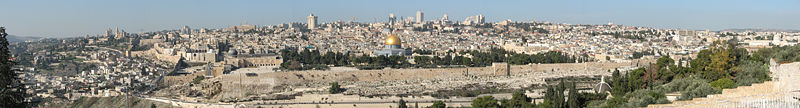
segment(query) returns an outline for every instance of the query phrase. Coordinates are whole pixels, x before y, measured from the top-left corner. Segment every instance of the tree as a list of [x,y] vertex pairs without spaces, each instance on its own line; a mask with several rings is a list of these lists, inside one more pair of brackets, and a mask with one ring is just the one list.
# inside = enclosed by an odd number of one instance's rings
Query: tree
[[440,100],[438,100],[434,102],[431,106],[427,107],[428,108],[446,108],[446,104],[442,101]]
[[5,31],[5,27],[0,27],[0,106],[7,107],[25,107],[26,103],[24,101],[25,93],[24,87],[19,78],[17,73],[11,69],[14,64],[13,61],[10,60],[11,58],[10,52],[8,47],[9,43],[7,39],[8,34]]
[[739,69],[734,80],[739,84],[736,85],[743,86],[748,86],[752,84],[753,83],[760,83],[765,81],[770,80],[768,66],[761,62],[756,61],[746,60],[748,61],[741,65],[736,69]]
[[414,56],[414,62],[417,64],[424,65],[431,64],[431,58],[427,56]]
[[553,107],[561,108],[562,107],[566,107],[564,91],[566,87],[565,84],[566,83],[562,80],[561,79],[558,85],[554,85],[548,86],[546,91],[544,104],[546,105],[550,105]]
[[719,78],[721,79],[712,82],[709,84],[713,87],[720,88],[722,89],[733,88],[737,87],[737,85],[733,80],[726,78]]
[[335,94],[343,92],[342,88],[340,88],[340,84],[339,86],[338,82],[337,82],[330,83],[331,87],[329,89],[329,93],[331,94]]
[[534,106],[531,103],[531,98],[527,97],[522,91],[517,91],[512,94],[512,98],[510,100],[508,99],[502,99],[501,102],[502,107],[507,108],[529,108]]
[[406,106],[406,101],[405,101],[402,99],[400,99],[398,103],[398,108],[408,108],[407,104]]
[[511,64],[520,65],[522,65],[530,63],[530,60],[529,55],[523,54],[515,54],[511,56],[510,61]]
[[580,105],[578,101],[579,97],[578,92],[575,86],[575,84],[574,82],[569,85],[569,86],[567,104],[568,108],[580,108],[581,105]]
[[627,92],[629,92],[629,85],[627,77],[626,76],[628,75],[621,75],[619,70],[618,69],[614,69],[616,70],[612,73],[611,87],[612,87],[611,91],[612,95],[616,97],[618,96],[622,96]]
[[497,102],[497,101],[494,97],[490,96],[484,96],[482,97],[477,98],[471,103],[472,107],[479,108],[500,108],[500,106]]
[[643,68],[638,68],[628,73],[627,81],[628,83],[628,90],[632,91],[635,90],[640,89],[645,87],[644,85],[644,81],[642,77],[643,75],[644,77],[645,68],[641,67]]

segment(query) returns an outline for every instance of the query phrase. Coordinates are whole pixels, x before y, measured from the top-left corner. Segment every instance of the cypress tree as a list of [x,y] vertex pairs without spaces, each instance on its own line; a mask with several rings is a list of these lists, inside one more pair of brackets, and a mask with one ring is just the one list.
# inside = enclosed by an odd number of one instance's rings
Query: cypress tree
[[14,108],[25,107],[24,97],[25,97],[24,87],[20,81],[21,80],[16,72],[11,69],[14,64],[12,60],[11,62],[12,57],[8,47],[9,43],[7,39],[8,34],[5,31],[5,27],[0,27],[0,106],[5,107],[10,107]]

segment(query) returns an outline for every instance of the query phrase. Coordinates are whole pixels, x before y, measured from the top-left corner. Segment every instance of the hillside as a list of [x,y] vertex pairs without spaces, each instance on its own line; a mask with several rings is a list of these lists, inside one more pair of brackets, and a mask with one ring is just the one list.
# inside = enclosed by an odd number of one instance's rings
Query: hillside
[[60,106],[56,106],[56,108],[60,107],[65,108],[126,108],[126,102],[131,102],[131,108],[171,108],[175,107],[167,103],[158,102],[139,98],[131,98],[130,97],[131,101],[126,101],[126,98],[123,96],[117,96],[113,97],[83,97],[68,105]]

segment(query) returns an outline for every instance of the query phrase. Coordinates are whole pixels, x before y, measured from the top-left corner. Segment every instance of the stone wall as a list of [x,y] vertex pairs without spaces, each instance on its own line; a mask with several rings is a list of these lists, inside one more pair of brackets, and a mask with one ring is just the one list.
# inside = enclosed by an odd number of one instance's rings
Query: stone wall
[[[466,76],[470,75],[475,76],[500,75],[505,75],[505,71],[500,74],[496,73],[498,68],[492,67],[470,67],[468,68],[430,68],[408,69],[395,69],[373,70],[354,70],[332,71],[322,71],[316,70],[300,71],[278,72],[257,73],[259,76],[249,77],[245,77],[244,80],[250,80],[257,81],[260,79],[273,79],[274,77],[276,83],[286,84],[305,83],[309,81],[329,82],[338,81],[375,81],[398,80],[429,79],[437,77],[445,77],[457,75]],[[511,75],[538,72],[550,72],[554,71],[565,72],[583,72],[587,71],[590,73],[606,75],[610,75],[609,71],[613,71],[616,68],[635,65],[635,63],[628,62],[622,63],[594,62],[588,63],[570,63],[548,64],[513,65],[511,67]],[[241,78],[235,75],[223,75],[223,78],[230,79]]]

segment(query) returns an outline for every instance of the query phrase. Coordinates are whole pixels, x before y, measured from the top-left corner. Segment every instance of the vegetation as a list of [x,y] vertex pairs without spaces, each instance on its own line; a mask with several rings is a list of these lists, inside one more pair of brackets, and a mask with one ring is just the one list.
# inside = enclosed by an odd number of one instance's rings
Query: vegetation
[[414,49],[416,50],[412,50],[412,53],[414,53],[422,55],[430,55],[434,53],[434,51],[430,50]]
[[8,34],[5,31],[5,27],[0,27],[0,106],[7,107],[24,107],[28,104],[24,100],[27,94],[23,91],[25,91],[24,85],[21,83],[21,79],[17,76],[20,75],[11,68],[16,64],[11,60],[12,56],[10,55],[9,46],[8,48],[9,43],[7,39]]
[[82,97],[68,105],[61,106],[57,104],[50,106],[44,106],[47,107],[61,107],[82,108],[123,108],[127,107],[136,108],[173,108],[173,106],[167,103],[163,103],[155,101],[133,97],[117,96],[110,97]]
[[472,102],[471,106],[473,107],[480,108],[500,108],[500,106],[497,102],[497,101],[494,97],[490,96],[485,96],[477,98]]
[[196,77],[192,79],[192,83],[197,84],[202,83],[200,82],[206,78],[203,76],[196,76]]
[[650,50],[646,51],[642,51],[642,52],[637,51],[633,52],[632,57],[631,55],[630,59],[638,59],[644,56],[649,55],[653,55],[655,54],[654,51]]
[[[283,62],[280,66],[280,69],[293,70],[308,70],[312,69],[321,70],[328,70],[330,65],[337,66],[352,66],[364,70],[369,70],[382,69],[386,67],[397,68],[424,68],[447,67],[463,67],[467,66],[474,67],[480,67],[489,66],[494,62],[508,62],[512,64],[520,65],[534,63],[569,63],[590,61],[588,55],[574,56],[569,56],[568,54],[558,51],[553,51],[531,55],[512,52],[497,48],[493,48],[487,52],[476,51],[478,50],[460,52],[448,51],[452,53],[461,55],[430,56],[413,56],[414,64],[409,63],[405,56],[387,56],[349,55],[349,53],[328,52],[323,55],[317,50],[310,50],[306,49],[298,52],[287,49],[281,50],[281,56],[284,57]],[[416,49],[413,53],[428,54],[432,54],[432,51]],[[473,58],[462,56],[462,55],[470,54]],[[508,55],[511,57],[506,57]]]
[[[523,91],[515,91],[512,95],[511,99],[501,99],[497,105],[498,101],[494,97],[490,96],[485,96],[474,99],[471,107],[486,108],[551,108],[572,108],[587,107],[590,103],[590,102],[602,100],[606,98],[606,94],[602,93],[581,93],[577,91],[576,87],[574,82],[570,83],[564,83],[562,79],[559,84],[555,85],[551,85],[547,87],[547,90],[544,98],[544,102],[537,104],[532,103],[532,99],[526,96]],[[565,90],[569,97],[565,97]]]
[[446,104],[442,101],[440,100],[435,101],[431,106],[429,106],[425,108],[446,108]]
[[339,86],[338,82],[337,82],[330,83],[331,87],[329,89],[329,93],[331,94],[335,94],[339,93],[344,92],[344,89],[340,88],[340,84]]
[[725,89],[729,88],[733,88],[737,87],[737,82],[736,84],[733,80],[726,78],[721,78],[717,80],[710,83],[711,86],[717,88]]
[[[800,45],[795,45],[791,46],[775,46],[771,48],[768,48],[760,49],[754,53],[758,55],[763,59],[774,58],[776,62],[781,63],[797,62],[800,61]],[[766,62],[765,62],[763,63],[768,63]]]
[[[698,97],[704,97],[710,94],[721,93],[721,89],[730,88],[734,88],[738,86],[745,86],[770,80],[767,62],[771,58],[779,59],[782,53],[789,55],[798,52],[781,52],[784,50],[774,50],[777,49],[792,48],[796,46],[778,47],[767,49],[761,49],[751,54],[742,48],[737,48],[735,41],[718,41],[711,44],[710,48],[699,52],[696,58],[689,61],[689,66],[685,67],[680,64],[675,66],[675,61],[668,56],[664,56],[658,59],[655,64],[633,70],[625,74],[620,74],[619,70],[615,70],[609,83],[613,86],[611,93],[615,97],[610,99],[601,101],[596,101],[589,103],[601,107],[643,107],[649,104],[655,104],[668,103],[664,95],[666,93],[678,92],[682,95],[677,98],[680,100],[687,100]],[[790,61],[795,56],[786,56],[784,60]]]
[[338,66],[348,65],[347,61],[349,57],[347,53],[328,52],[323,55],[317,50],[313,50],[313,51],[306,49],[302,51],[298,52],[289,50],[285,49],[280,51],[282,58],[283,56],[283,62],[279,67],[283,69],[294,70],[306,70],[310,69],[325,70],[329,69],[327,65],[331,65]]
[[512,94],[512,98],[510,99],[502,99],[500,100],[502,107],[507,108],[529,108],[535,106],[535,105],[531,103],[531,101],[532,99],[528,97],[521,91],[517,91]]
[[704,97],[711,94],[721,93],[721,89],[715,88],[714,88],[708,83],[704,79],[694,78],[684,78],[682,79],[677,79],[671,82],[660,87],[659,89],[664,91],[667,92],[680,92],[681,94],[682,95],[678,97],[678,100],[689,100],[693,98],[700,97]]
[[405,101],[402,99],[400,99],[398,103],[398,108],[408,108],[406,101]]

